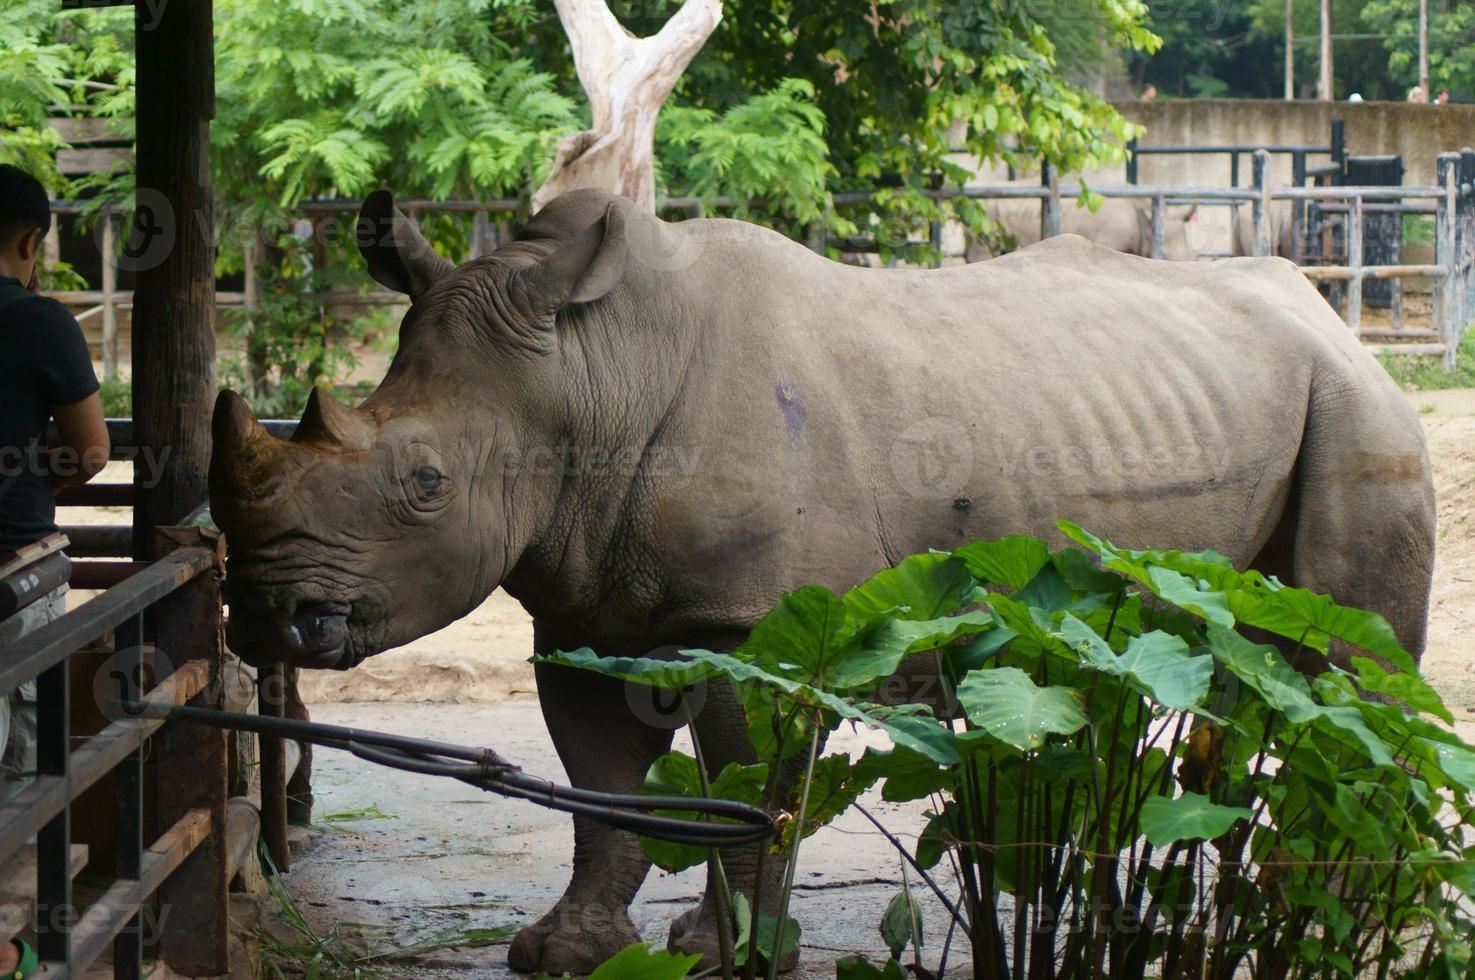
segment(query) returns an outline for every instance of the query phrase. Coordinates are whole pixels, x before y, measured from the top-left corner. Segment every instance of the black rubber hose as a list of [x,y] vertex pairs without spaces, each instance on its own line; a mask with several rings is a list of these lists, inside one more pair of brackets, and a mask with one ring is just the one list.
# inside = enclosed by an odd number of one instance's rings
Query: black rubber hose
[[[776,835],[773,818],[760,808],[736,801],[688,797],[666,797],[607,793],[559,785],[525,773],[491,750],[307,721],[192,707],[134,702],[120,705],[130,715],[196,723],[219,728],[249,731],[344,750],[373,763],[420,774],[454,778],[490,792],[588,818],[624,830],[678,844],[706,847],[725,847],[759,842]],[[718,820],[693,820],[652,811],[679,811]]]

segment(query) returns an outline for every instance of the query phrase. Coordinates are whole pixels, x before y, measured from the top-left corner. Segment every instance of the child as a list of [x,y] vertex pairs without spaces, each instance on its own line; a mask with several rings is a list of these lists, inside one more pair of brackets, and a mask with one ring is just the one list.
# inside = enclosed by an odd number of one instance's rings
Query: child
[[[51,223],[48,195],[40,183],[24,171],[0,165],[0,566],[17,550],[56,531],[54,493],[58,488],[83,484],[104,467],[110,447],[98,393],[99,386],[80,327],[61,304],[38,294],[37,261]],[[35,696],[33,682],[17,690],[0,692],[0,802],[8,795],[7,782],[34,771]],[[63,586],[0,623],[0,648],[6,648],[21,636],[60,616],[65,607]],[[58,445],[45,448],[46,427],[54,417],[60,434]],[[15,947],[0,944],[0,969],[10,959]]]

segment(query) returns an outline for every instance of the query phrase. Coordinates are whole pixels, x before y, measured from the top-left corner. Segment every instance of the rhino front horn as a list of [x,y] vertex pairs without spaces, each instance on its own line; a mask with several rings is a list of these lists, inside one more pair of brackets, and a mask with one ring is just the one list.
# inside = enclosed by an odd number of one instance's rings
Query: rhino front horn
[[241,499],[261,496],[265,490],[272,463],[281,445],[258,422],[244,399],[234,391],[225,389],[217,397],[212,423],[213,445],[210,473],[212,501],[227,493]]
[[311,392],[301,421],[293,437],[293,443],[307,443],[359,452],[367,451],[372,446],[374,432],[371,423],[357,410],[341,403],[315,386]]

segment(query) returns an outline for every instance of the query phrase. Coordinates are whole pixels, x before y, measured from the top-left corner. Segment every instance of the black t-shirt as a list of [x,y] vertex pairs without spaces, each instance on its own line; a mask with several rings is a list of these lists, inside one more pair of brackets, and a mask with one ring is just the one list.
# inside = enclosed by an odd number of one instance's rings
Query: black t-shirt
[[39,540],[55,530],[55,505],[45,451],[45,431],[53,407],[75,404],[99,389],[83,333],[75,320],[59,302],[30,293],[16,279],[0,276],[0,554]]

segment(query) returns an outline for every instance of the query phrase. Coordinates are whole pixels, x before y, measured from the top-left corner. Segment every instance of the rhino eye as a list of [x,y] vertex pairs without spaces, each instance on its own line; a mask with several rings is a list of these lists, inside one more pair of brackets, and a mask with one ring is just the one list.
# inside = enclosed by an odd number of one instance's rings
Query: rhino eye
[[440,471],[431,466],[420,466],[415,472],[414,477],[417,484],[424,493],[432,493],[439,489],[444,478]]

